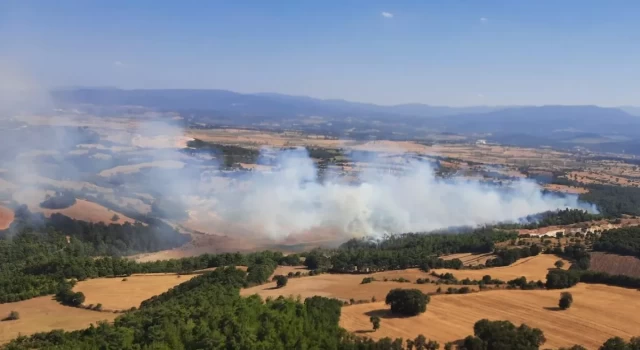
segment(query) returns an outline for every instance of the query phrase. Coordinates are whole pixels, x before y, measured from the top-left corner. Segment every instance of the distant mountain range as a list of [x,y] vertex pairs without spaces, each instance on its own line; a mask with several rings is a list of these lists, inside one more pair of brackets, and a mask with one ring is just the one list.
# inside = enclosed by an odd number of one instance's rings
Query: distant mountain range
[[70,88],[51,91],[56,102],[64,104],[123,105],[134,105],[155,108],[177,110],[189,109],[194,110],[209,110],[238,115],[276,117],[318,116],[329,117],[364,117],[371,116],[384,117],[403,116],[426,117],[436,117],[467,113],[478,113],[494,111],[506,107],[489,107],[485,106],[469,107],[456,107],[434,106],[423,104],[406,104],[391,106],[385,106],[334,99],[325,100],[303,96],[296,96],[272,93],[243,94],[225,90],[124,90],[112,88]]
[[504,106],[449,107],[420,104],[406,104],[387,106],[333,99],[327,100],[308,97],[269,93],[245,94],[222,90],[124,90],[112,88],[71,88],[51,91],[54,101],[60,105],[87,104],[102,106],[119,106],[128,105],[175,111],[202,111],[233,120],[241,120],[245,117],[253,122],[262,118],[270,120],[280,119],[294,121],[303,117],[317,116],[333,122],[335,128],[353,123],[360,128],[369,128],[375,122],[376,128],[385,127],[393,131],[401,130],[405,134],[412,129],[469,134],[483,134],[498,141],[512,143],[550,144],[612,143],[625,146],[640,136],[640,116],[640,108],[632,107],[608,108],[593,106]]

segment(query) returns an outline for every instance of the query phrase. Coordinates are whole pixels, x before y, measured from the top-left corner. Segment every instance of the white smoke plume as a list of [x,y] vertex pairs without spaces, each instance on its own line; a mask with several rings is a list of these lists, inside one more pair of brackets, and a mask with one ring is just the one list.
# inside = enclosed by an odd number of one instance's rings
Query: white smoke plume
[[386,233],[421,232],[460,226],[475,226],[507,221],[516,221],[526,216],[546,211],[568,208],[580,208],[595,212],[594,206],[578,202],[577,196],[561,196],[543,193],[536,183],[526,180],[515,182],[507,189],[459,178],[453,179],[437,178],[429,164],[413,160],[409,162],[407,170],[401,176],[370,171],[361,175],[361,181],[357,184],[351,184],[336,177],[331,177],[323,182],[316,181],[316,166],[305,150],[281,151],[277,158],[277,169],[270,173],[255,173],[243,179],[244,187],[230,186],[217,189],[208,203],[213,204],[208,210],[213,210],[224,222],[241,223],[255,231],[260,231],[275,239],[320,228],[330,228],[349,236],[359,236],[366,235],[379,236]]

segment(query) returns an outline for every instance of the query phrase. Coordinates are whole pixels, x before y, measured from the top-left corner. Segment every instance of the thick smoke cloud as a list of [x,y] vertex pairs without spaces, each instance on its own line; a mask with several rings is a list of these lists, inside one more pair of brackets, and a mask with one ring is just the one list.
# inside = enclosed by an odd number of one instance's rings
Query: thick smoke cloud
[[525,180],[515,182],[506,189],[460,178],[452,179],[435,178],[433,167],[424,162],[410,160],[404,174],[398,175],[376,171],[362,173],[360,184],[351,184],[334,176],[323,183],[316,181],[316,166],[303,149],[278,153],[277,168],[272,173],[262,174],[256,173],[245,178],[246,188],[242,189],[229,187],[214,195],[215,211],[224,221],[241,222],[267,234],[272,238],[281,238],[297,232],[304,232],[320,228],[331,228],[348,235],[370,235],[377,236],[387,233],[428,231],[459,226],[475,226],[505,221],[516,221],[526,216],[550,210],[569,208],[579,208],[596,211],[591,205],[578,202],[577,197],[546,194],[533,182]]

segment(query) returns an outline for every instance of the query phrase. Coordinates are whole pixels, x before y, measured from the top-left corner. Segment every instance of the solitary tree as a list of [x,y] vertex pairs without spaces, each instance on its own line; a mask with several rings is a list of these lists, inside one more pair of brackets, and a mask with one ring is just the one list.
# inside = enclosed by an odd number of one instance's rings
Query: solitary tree
[[560,269],[564,267],[564,262],[561,260],[557,260],[559,261],[556,261],[554,265],[555,265],[556,268]]
[[277,285],[277,288],[281,288],[287,285],[288,279],[287,277],[282,275],[277,275],[279,276],[275,276],[276,281]]
[[559,301],[559,307],[563,310],[564,310],[568,309],[571,305],[573,301],[572,294],[568,292],[562,292],[561,295],[561,297]]
[[377,316],[371,316],[370,319],[371,324],[372,322],[373,330],[375,331],[379,329],[380,327],[380,321],[381,321],[379,317]]
[[430,300],[430,297],[417,289],[393,289],[387,294],[385,303],[391,307],[391,312],[397,314],[408,316],[414,316],[426,311],[426,307]]

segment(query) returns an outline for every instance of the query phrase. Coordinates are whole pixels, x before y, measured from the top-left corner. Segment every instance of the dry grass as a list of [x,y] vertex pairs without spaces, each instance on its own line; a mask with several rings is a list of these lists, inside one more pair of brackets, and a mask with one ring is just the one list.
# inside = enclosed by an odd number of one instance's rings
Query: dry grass
[[3,230],[8,228],[13,221],[14,217],[14,214],[12,210],[3,206],[0,206],[0,230]]
[[[398,288],[417,288],[426,293],[434,293],[440,286],[444,291],[449,287],[461,287],[456,285],[415,284],[416,278],[435,278],[417,269],[409,269],[398,271],[391,271],[369,274],[325,274],[307,277],[291,278],[286,286],[278,289],[275,282],[265,284],[241,290],[241,295],[250,295],[257,294],[263,297],[294,296],[305,298],[318,295],[347,301],[351,299],[360,300],[371,300],[372,296],[379,300],[383,300],[391,289]],[[303,268],[279,267],[275,274],[287,274],[289,270],[306,272]],[[374,277],[376,281],[365,284],[361,284],[364,277]],[[394,282],[390,280],[401,278],[409,279],[410,283]],[[474,290],[478,287],[469,286]],[[384,282],[385,277],[388,281]]]
[[29,335],[38,332],[44,332],[56,329],[62,329],[68,331],[76,330],[86,328],[92,323],[96,323],[103,320],[112,321],[117,315],[113,313],[92,311],[84,309],[63,306],[52,299],[50,295],[13,303],[0,304],[0,318],[4,318],[12,311],[17,311],[21,317],[17,320],[0,322],[0,345],[20,335]]
[[127,277],[126,282],[121,278],[99,278],[78,282],[72,290],[84,293],[85,297],[85,305],[101,303],[104,310],[126,310],[132,307],[139,307],[141,302],[165,291],[196,276],[197,275],[155,274],[148,274],[146,275],[134,275]]
[[483,264],[485,264],[487,260],[495,258],[495,255],[488,253],[483,254],[465,253],[460,253],[456,254],[452,254],[440,257],[444,260],[460,259],[464,266],[473,266]]
[[357,305],[343,308],[340,322],[341,326],[352,332],[365,332],[371,329],[370,316],[376,314],[382,317],[381,328],[376,332],[366,334],[374,338],[391,337],[413,338],[422,333],[428,338],[443,343],[460,339],[473,333],[473,326],[476,321],[485,318],[492,320],[508,320],[518,325],[522,323],[542,329],[547,339],[544,348],[567,347],[578,343],[590,349],[598,348],[606,339],[617,335],[627,339],[638,334],[640,327],[640,303],[636,303],[639,291],[609,286],[580,284],[570,290],[574,298],[574,305],[567,311],[556,311],[560,291],[537,290],[533,291],[509,290],[500,290],[460,295],[441,295],[433,296],[425,314],[408,318],[395,318],[388,314],[388,307],[381,302]]
[[596,271],[604,272],[616,275],[618,274],[636,277],[640,277],[640,259],[633,256],[623,256],[615,254],[611,254],[600,252],[593,252],[591,255],[591,260],[590,269]]
[[[489,275],[493,278],[506,281],[523,276],[530,280],[545,280],[549,269],[553,268],[556,261],[561,259],[554,255],[548,254],[541,254],[536,256],[521,259],[509,266],[475,270],[464,270],[438,269],[432,270],[438,273],[445,273],[450,272],[459,280],[467,278],[471,279],[480,280],[485,275]],[[568,261],[564,260],[566,268],[570,265]]]
[[[111,210],[99,204],[85,200],[77,199],[76,203],[70,207],[63,209],[43,209],[37,210],[44,213],[48,217],[55,213],[59,213],[77,220],[81,220],[91,222],[103,222],[106,224],[114,223],[121,224],[128,222],[132,224],[136,221],[122,214]],[[116,222],[111,220],[116,214],[119,218]]]

